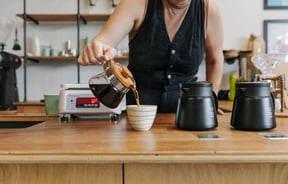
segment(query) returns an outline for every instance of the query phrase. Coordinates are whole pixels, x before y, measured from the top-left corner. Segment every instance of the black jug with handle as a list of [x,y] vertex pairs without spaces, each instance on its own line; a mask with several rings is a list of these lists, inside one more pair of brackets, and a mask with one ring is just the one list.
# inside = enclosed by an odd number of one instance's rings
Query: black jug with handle
[[257,131],[268,130],[276,127],[275,112],[275,106],[274,97],[270,90],[270,83],[266,81],[262,81],[258,82],[236,82],[236,95],[234,100],[233,105],[231,120],[231,126],[238,130]]
[[208,82],[205,81],[201,82],[196,82],[186,83],[180,84],[180,96],[179,96],[175,122],[176,128],[184,130],[205,130],[217,128],[218,124],[217,117],[217,113],[218,103],[216,95],[212,90],[212,84]]

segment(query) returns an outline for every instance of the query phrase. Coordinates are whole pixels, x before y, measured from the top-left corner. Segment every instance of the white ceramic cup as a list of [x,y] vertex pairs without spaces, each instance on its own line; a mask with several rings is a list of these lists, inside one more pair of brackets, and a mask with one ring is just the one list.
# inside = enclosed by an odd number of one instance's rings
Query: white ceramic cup
[[128,121],[132,127],[133,129],[141,131],[146,131],[150,130],[154,122],[156,116],[157,110],[157,106],[155,105],[139,105],[141,106],[133,105],[127,105],[126,109],[127,111]]

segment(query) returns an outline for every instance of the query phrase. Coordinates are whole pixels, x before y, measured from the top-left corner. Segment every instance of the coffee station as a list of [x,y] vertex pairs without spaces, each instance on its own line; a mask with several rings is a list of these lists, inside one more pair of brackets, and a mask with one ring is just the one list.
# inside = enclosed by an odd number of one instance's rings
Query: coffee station
[[[227,83],[229,88],[222,88],[225,92],[224,99],[220,99],[218,94],[213,93],[210,82],[202,81],[181,84],[181,92],[176,113],[156,113],[157,107],[144,107],[140,101],[134,106],[126,106],[125,95],[129,90],[134,92],[135,100],[139,99],[136,85],[132,75],[118,57],[96,68],[89,69],[82,67],[76,72],[70,63],[60,64],[56,62],[69,60],[75,62],[75,48],[70,56],[55,56],[49,51],[59,49],[58,39],[65,44],[67,48],[82,47],[73,45],[82,39],[88,39],[89,33],[82,31],[82,38],[72,39],[72,46],[66,42],[68,40],[57,27],[59,34],[50,38],[55,43],[43,56],[27,55],[28,59],[36,59],[38,63],[28,63],[27,85],[22,78],[23,66],[22,58],[9,49],[9,38],[4,45],[0,39],[0,88],[5,90],[0,92],[0,183],[8,184],[12,183],[21,184],[35,183],[48,184],[52,183],[71,184],[109,183],[118,184],[170,184],[174,183],[185,184],[232,184],[254,183],[269,184],[287,184],[288,162],[288,112],[287,89],[287,63],[278,62],[281,56],[261,53],[257,54],[239,42],[246,36],[248,27],[243,25],[251,25],[250,30],[259,33],[255,23],[261,19],[262,11],[241,23],[243,12],[236,12],[241,8],[254,13],[256,9],[251,10],[246,7],[257,7],[251,1],[235,9],[235,14],[241,16],[237,22],[229,20],[230,13],[225,10],[243,1],[218,1],[223,12],[228,48],[240,48],[233,50],[224,50],[226,69],[232,68],[232,72],[225,70],[225,74],[233,74]],[[79,14],[87,24],[95,16],[90,12],[109,9],[106,1],[89,0],[89,14],[83,8]],[[51,20],[56,17],[43,17],[39,14],[33,14],[33,9],[38,11],[44,6],[28,0],[36,9],[29,7],[28,16],[33,25],[39,18]],[[36,34],[42,43],[49,37],[49,33],[43,36],[30,27],[30,32],[34,39]],[[68,21],[74,17],[67,13],[56,15]],[[95,25],[81,25],[83,31],[88,27],[94,30],[99,24]],[[22,5],[15,4],[18,8],[16,13],[22,12]],[[53,30],[48,23],[43,26],[48,30]],[[51,84],[57,80],[61,81],[60,85]],[[145,122],[147,126],[143,128],[139,122]],[[218,109],[223,111],[224,115],[217,114]],[[113,8],[119,2],[113,0]],[[68,27],[64,34],[72,32]],[[55,3],[60,3],[63,8],[63,3],[51,0]],[[73,5],[65,4],[67,9]],[[48,80],[44,77],[47,70]],[[232,27],[237,28],[237,35]],[[62,68],[58,74],[57,68]],[[51,101],[47,98],[53,96]],[[51,108],[55,111],[47,111]]]
[[[63,183],[69,183],[72,175],[74,182],[92,183],[96,181],[107,183],[155,183],[174,183],[178,182],[185,183],[205,183],[207,178],[215,183],[231,183],[230,179],[244,183],[283,183],[287,183],[286,172],[287,174],[288,150],[287,134],[288,135],[287,117],[276,117],[276,127],[269,130],[257,131],[243,131],[232,128],[230,123],[231,113],[226,113],[225,115],[217,116],[218,126],[214,129],[198,131],[178,130],[175,126],[175,114],[157,114],[152,127],[149,131],[135,131],[131,126],[125,114],[121,115],[117,122],[108,120],[77,120],[67,123],[60,122],[56,117],[25,129],[0,129],[1,145],[0,143],[1,180],[26,183],[36,180],[42,183],[50,183],[56,181]],[[9,177],[13,175],[18,177]]]
[[[57,116],[52,117],[48,120],[32,125],[24,129],[19,128],[0,129],[0,158],[2,175],[0,181],[28,183],[32,181],[47,184],[53,182],[70,183],[72,176],[75,183],[126,183],[205,183],[209,182],[225,184],[231,183],[231,178],[240,183],[260,183],[264,184],[277,183],[283,184],[287,182],[287,174],[288,152],[288,131],[287,116],[277,116],[275,110],[274,97],[270,89],[270,83],[266,81],[256,82],[237,82],[235,88],[236,92],[234,101],[218,101],[212,91],[211,84],[207,82],[182,83],[177,114],[156,113],[148,115],[145,109],[135,116],[135,113],[116,113],[120,116],[113,119],[77,118],[63,121]],[[121,108],[121,102],[126,92],[135,89],[134,81],[127,68],[124,69],[119,65],[111,61],[106,63],[102,72],[91,78],[91,87],[85,86],[63,85],[60,98],[59,112],[63,114],[81,114],[81,108],[100,108],[98,110],[110,114],[109,108]],[[140,124],[152,119],[152,124],[148,128],[142,129],[133,125],[140,117]],[[103,83],[111,87],[103,89],[94,88],[95,86]],[[223,116],[216,113],[218,108],[227,110]],[[107,99],[106,97],[117,92],[122,94]],[[135,104],[134,112],[144,105],[140,104],[139,108]],[[101,106],[106,103],[106,109]]]

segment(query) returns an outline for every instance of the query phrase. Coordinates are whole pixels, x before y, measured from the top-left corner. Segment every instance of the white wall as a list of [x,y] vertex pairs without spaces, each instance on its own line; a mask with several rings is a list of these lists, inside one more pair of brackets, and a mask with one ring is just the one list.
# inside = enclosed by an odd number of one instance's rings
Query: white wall
[[[263,34],[263,19],[288,19],[288,15],[287,10],[263,10],[263,4],[264,0],[215,0],[218,4],[222,14],[225,37],[224,49],[246,49],[248,38],[251,33],[258,35]],[[60,84],[63,83],[76,83],[77,79],[75,63],[67,62],[46,61],[38,64],[29,62],[28,66],[27,85],[27,100],[42,100],[45,93],[58,93]],[[72,47],[76,47],[76,24],[41,24],[38,26],[29,24],[28,29],[28,39],[36,35],[39,37],[42,45],[51,45],[56,48],[60,49],[64,49],[64,43],[68,40],[72,40]],[[27,13],[76,13],[77,9],[77,0],[65,0],[67,1],[51,0],[47,1],[43,0],[27,0]],[[0,0],[0,16],[4,16],[14,18],[16,14],[23,14],[23,0]],[[81,0],[81,13],[88,13],[92,11],[98,13],[108,13],[112,12],[111,3],[112,0],[96,0],[96,6],[93,10],[88,8],[88,0]],[[90,23],[87,25],[81,25],[81,46],[83,46],[83,41],[86,36],[92,36],[98,32],[104,23]],[[90,67],[80,67],[81,83],[86,83],[90,77],[98,72],[98,66],[92,66]],[[20,100],[23,100],[24,91],[23,66],[17,70],[19,94]],[[23,51],[14,51],[11,49],[13,45],[14,34],[11,34],[6,46],[5,51],[21,55],[23,55]],[[23,33],[22,20],[17,18],[19,30],[19,42],[23,48]],[[238,68],[236,64],[232,65],[225,64],[225,74]],[[123,49],[127,48],[127,39],[124,39],[121,43],[118,48]],[[200,70],[199,78],[203,80],[203,65]]]
[[288,19],[288,10],[264,10],[264,0],[215,0],[218,4],[222,14],[223,23],[225,36],[224,49],[229,49],[233,48],[238,49],[246,49],[247,45],[247,39],[251,33],[258,35],[263,34],[263,20],[268,19]]

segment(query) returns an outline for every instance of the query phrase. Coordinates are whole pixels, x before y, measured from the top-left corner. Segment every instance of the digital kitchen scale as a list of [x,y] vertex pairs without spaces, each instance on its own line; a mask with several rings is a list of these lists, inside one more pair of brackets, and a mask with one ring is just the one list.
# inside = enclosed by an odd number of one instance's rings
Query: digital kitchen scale
[[109,108],[105,106],[95,97],[90,89],[88,84],[61,84],[60,86],[61,88],[59,96],[59,114],[62,116],[60,120],[66,121],[70,118],[82,118],[80,119],[89,118],[93,118],[97,119],[102,118],[107,118],[116,119],[121,115],[122,111],[126,109],[126,101],[124,97],[121,103],[115,109]]

